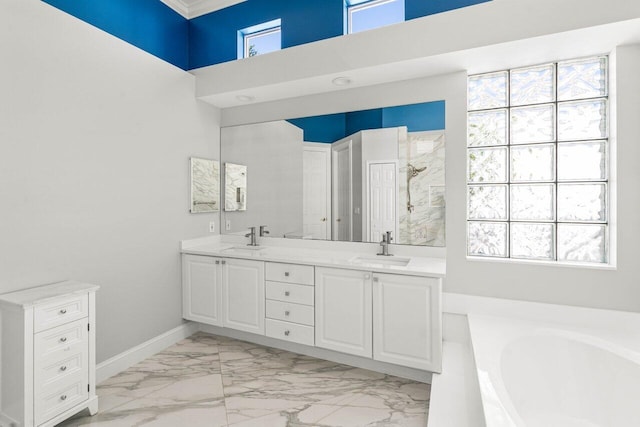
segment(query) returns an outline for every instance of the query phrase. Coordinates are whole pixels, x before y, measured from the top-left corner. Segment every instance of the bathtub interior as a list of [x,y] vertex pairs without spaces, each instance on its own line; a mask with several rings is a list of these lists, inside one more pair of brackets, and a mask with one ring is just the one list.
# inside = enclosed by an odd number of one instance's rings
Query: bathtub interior
[[532,427],[621,427],[640,426],[640,354],[599,337],[569,328],[560,328],[530,321],[486,316],[470,316],[469,321],[473,350],[479,380],[487,427],[527,426]]

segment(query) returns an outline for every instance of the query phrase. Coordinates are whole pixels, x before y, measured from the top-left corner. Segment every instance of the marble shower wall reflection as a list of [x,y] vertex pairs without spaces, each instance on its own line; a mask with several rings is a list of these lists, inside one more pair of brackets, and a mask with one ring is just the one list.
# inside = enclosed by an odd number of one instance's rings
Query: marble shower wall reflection
[[191,190],[190,213],[196,213],[215,212],[219,211],[220,199],[220,187],[219,182],[220,178],[219,161],[199,158],[190,158]]
[[413,132],[401,133],[399,143],[399,216],[399,243],[415,245],[445,246],[445,136],[444,131],[430,131],[426,132]]
[[246,211],[247,207],[247,167],[248,166],[230,163],[225,163],[225,211]]

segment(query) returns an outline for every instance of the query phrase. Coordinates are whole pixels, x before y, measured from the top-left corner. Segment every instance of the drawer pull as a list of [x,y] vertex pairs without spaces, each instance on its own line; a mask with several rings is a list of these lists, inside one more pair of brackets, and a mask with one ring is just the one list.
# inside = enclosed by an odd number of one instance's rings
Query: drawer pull
[[290,275],[290,273],[288,272],[286,272],[284,273],[285,277],[289,277]]
[[285,296],[288,296],[286,297],[290,296],[290,291],[285,291]]
[[285,313],[285,316],[289,316],[290,315],[290,311],[286,310],[288,311],[285,311],[284,315]]
[[61,337],[59,341],[63,343],[67,341],[67,338],[65,337]]
[[67,370],[67,367],[65,366],[61,366],[60,368],[60,372],[61,371],[63,372]]
[[68,398],[67,397],[66,395],[62,395],[61,397],[60,395],[60,400],[63,401],[64,401]]
[[67,310],[65,309],[61,309],[59,312],[59,314],[63,315],[67,313]]
[[285,336],[289,336],[290,335],[290,331],[288,330],[287,329],[284,333]]

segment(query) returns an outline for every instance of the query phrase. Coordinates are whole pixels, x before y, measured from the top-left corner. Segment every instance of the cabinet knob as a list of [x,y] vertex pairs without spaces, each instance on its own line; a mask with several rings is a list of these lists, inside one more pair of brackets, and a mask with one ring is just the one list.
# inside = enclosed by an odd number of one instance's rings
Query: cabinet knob
[[327,219],[325,218],[327,217],[321,219],[322,222],[326,222]]
[[290,331],[288,330],[287,329],[284,333],[285,336],[289,336],[290,335]]
[[286,297],[290,296],[290,291],[285,291],[285,296],[288,296]]
[[290,315],[290,311],[286,310],[288,311],[285,311],[285,316],[289,316]]
[[220,263],[219,259],[218,261],[217,259],[215,262],[216,265],[219,265]]
[[67,370],[67,367],[65,366],[61,366],[60,368],[60,372],[61,371],[63,372]]
[[222,259],[221,264],[225,265],[227,263],[225,262],[227,261],[223,260]]
[[67,338],[65,337],[61,337],[59,341],[63,343],[67,341]]
[[65,395],[61,395],[60,398],[61,401],[65,401],[67,398],[67,396]]
[[290,273],[288,272],[286,272],[284,273],[285,277],[289,277],[290,275]]
[[341,219],[339,218],[335,220],[337,221],[335,222],[341,222]]
[[66,309],[62,309],[58,312],[62,315],[63,315],[67,313],[67,310]]
[[373,282],[379,282],[379,278],[378,277],[374,277],[373,280]]

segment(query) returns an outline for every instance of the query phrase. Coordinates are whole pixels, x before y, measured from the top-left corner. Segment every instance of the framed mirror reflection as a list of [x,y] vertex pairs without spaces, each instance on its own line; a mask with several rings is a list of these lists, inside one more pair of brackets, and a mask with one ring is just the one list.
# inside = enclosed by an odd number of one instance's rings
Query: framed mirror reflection
[[245,212],[223,212],[223,222],[227,233],[240,233],[252,226],[267,224],[273,237],[278,237],[363,242],[380,242],[384,233],[391,230],[394,244],[445,246],[445,101],[430,102],[228,127],[221,129],[221,158],[224,163],[244,163],[252,172],[246,184],[246,198],[252,201]]

